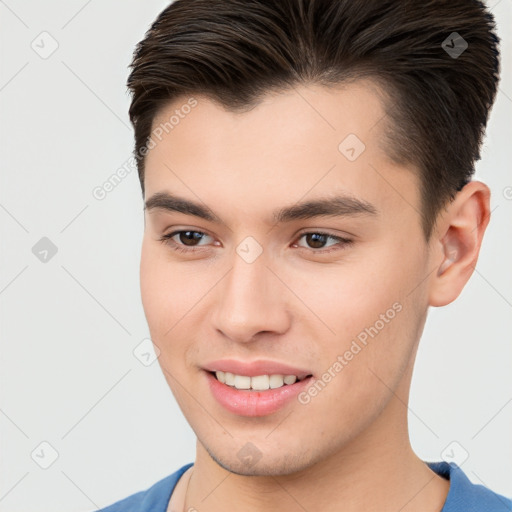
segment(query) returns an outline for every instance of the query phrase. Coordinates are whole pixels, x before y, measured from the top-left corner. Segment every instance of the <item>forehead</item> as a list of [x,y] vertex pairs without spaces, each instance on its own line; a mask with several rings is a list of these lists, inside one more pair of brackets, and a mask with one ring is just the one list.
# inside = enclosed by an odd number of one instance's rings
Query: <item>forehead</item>
[[[156,114],[153,123],[153,131],[160,129],[163,139],[171,132],[179,136],[185,125],[188,132],[203,133],[208,131],[208,139],[221,143],[227,141],[231,144],[236,136],[236,145],[248,144],[257,151],[260,146],[271,147],[276,144],[299,144],[303,138],[308,139],[308,145],[314,142],[312,130],[316,132],[324,141],[324,146],[337,141],[342,134],[355,133],[362,141],[373,142],[383,137],[382,128],[386,126],[383,91],[373,82],[368,80],[360,80],[348,85],[339,85],[328,87],[317,85],[300,85],[284,90],[267,92],[253,104],[239,111],[226,108],[214,99],[203,95],[180,96],[169,103]],[[278,131],[279,138],[274,137]],[[177,144],[177,137],[173,137]]]
[[152,137],[155,144],[146,157],[146,197],[163,190],[178,191],[188,197],[210,198],[222,205],[228,197],[233,207],[254,208],[254,212],[263,211],[266,204],[282,204],[284,195],[290,200],[329,193],[343,193],[363,199],[381,208],[385,202],[395,202],[397,207],[405,207],[403,194],[408,195],[407,203],[419,204],[417,174],[410,168],[404,168],[391,161],[384,150],[387,121],[381,92],[373,83],[361,81],[348,85],[329,88],[322,86],[298,86],[285,91],[268,93],[253,107],[243,112],[231,112],[210,98],[200,95],[179,97],[160,110],[153,123]]

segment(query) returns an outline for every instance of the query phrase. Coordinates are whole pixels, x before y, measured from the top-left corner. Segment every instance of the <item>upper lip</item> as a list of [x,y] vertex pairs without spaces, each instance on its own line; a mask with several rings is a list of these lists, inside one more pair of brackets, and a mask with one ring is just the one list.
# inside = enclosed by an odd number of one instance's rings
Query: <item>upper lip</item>
[[300,380],[312,374],[306,370],[275,361],[267,360],[243,361],[232,359],[221,359],[210,362],[202,367],[206,370],[213,372],[218,371],[229,372],[238,375],[248,376],[252,377],[262,375],[295,375]]

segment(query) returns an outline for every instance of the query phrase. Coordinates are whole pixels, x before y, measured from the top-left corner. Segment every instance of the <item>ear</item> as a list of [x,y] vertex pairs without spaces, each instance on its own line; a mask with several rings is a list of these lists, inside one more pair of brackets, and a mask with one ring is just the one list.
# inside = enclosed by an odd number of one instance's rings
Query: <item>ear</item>
[[437,266],[431,278],[429,297],[429,305],[434,306],[444,306],[456,299],[472,274],[476,265],[484,233],[490,218],[490,190],[484,183],[473,181],[466,185],[457,194],[454,199],[439,216],[430,242],[431,246],[432,266]]

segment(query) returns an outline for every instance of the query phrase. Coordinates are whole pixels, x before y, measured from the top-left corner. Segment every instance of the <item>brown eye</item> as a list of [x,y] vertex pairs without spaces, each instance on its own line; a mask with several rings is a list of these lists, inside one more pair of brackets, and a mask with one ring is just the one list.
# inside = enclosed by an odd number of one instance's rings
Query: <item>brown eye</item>
[[[297,245],[302,248],[308,249],[312,252],[319,253],[325,253],[334,250],[344,249],[347,246],[352,243],[352,240],[320,232],[309,232],[301,234],[300,239],[306,240],[306,246],[302,245]],[[326,245],[330,241],[334,241],[334,243],[330,243]],[[328,249],[321,250],[326,247]]]
[[202,240],[210,236],[205,234],[205,233],[193,230],[179,230],[164,235],[159,238],[159,240],[173,249],[184,253],[194,251],[196,247],[200,250],[205,249],[205,244],[199,244]]
[[203,238],[204,234],[196,231],[182,231],[177,233],[179,238],[179,241],[183,243],[184,245],[193,246]]
[[316,249],[323,248],[326,242],[329,237],[326,235],[318,233],[309,233],[305,235],[304,235],[309,246]]

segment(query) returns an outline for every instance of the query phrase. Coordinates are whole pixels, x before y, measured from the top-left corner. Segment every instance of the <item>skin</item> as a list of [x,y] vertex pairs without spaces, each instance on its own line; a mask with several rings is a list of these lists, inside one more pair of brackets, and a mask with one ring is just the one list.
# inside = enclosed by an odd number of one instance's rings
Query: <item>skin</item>
[[[489,190],[484,184],[471,181],[441,213],[431,238],[427,242],[420,223],[420,188],[416,168],[399,166],[388,158],[382,146],[385,114],[378,90],[366,81],[343,87],[302,86],[279,93],[268,93],[256,107],[244,113],[230,113],[207,97],[195,96],[199,103],[146,155],[145,200],[158,192],[168,192],[207,206],[225,223],[213,222],[190,215],[156,209],[146,210],[140,272],[142,300],[152,339],[160,351],[159,363],[176,400],[197,437],[196,458],[183,510],[224,511],[232,504],[245,511],[310,510],[343,511],[441,511],[450,483],[434,474],[411,450],[407,426],[407,406],[414,359],[429,306],[442,306],[455,300],[471,275],[489,217]],[[397,302],[402,308],[307,405],[294,400],[276,413],[262,417],[243,417],[224,410],[211,395],[201,366],[212,360],[229,357],[242,360],[271,359],[304,368],[319,379],[350,346],[352,341]],[[301,201],[329,197],[339,193],[371,203],[377,215],[326,216],[275,224],[270,212]],[[178,229],[205,233],[194,247],[178,235],[172,239],[190,253],[177,252],[159,238]],[[367,147],[352,163],[337,148],[348,133],[354,133]],[[247,263],[235,250],[248,235],[254,237],[264,251],[253,263]],[[255,465],[244,463],[236,454],[250,441],[262,456]],[[304,233],[324,232],[352,240],[348,245],[329,238],[316,245]],[[189,99],[184,97],[171,102],[156,116],[155,127]],[[176,493],[184,494],[183,486],[178,485]]]

